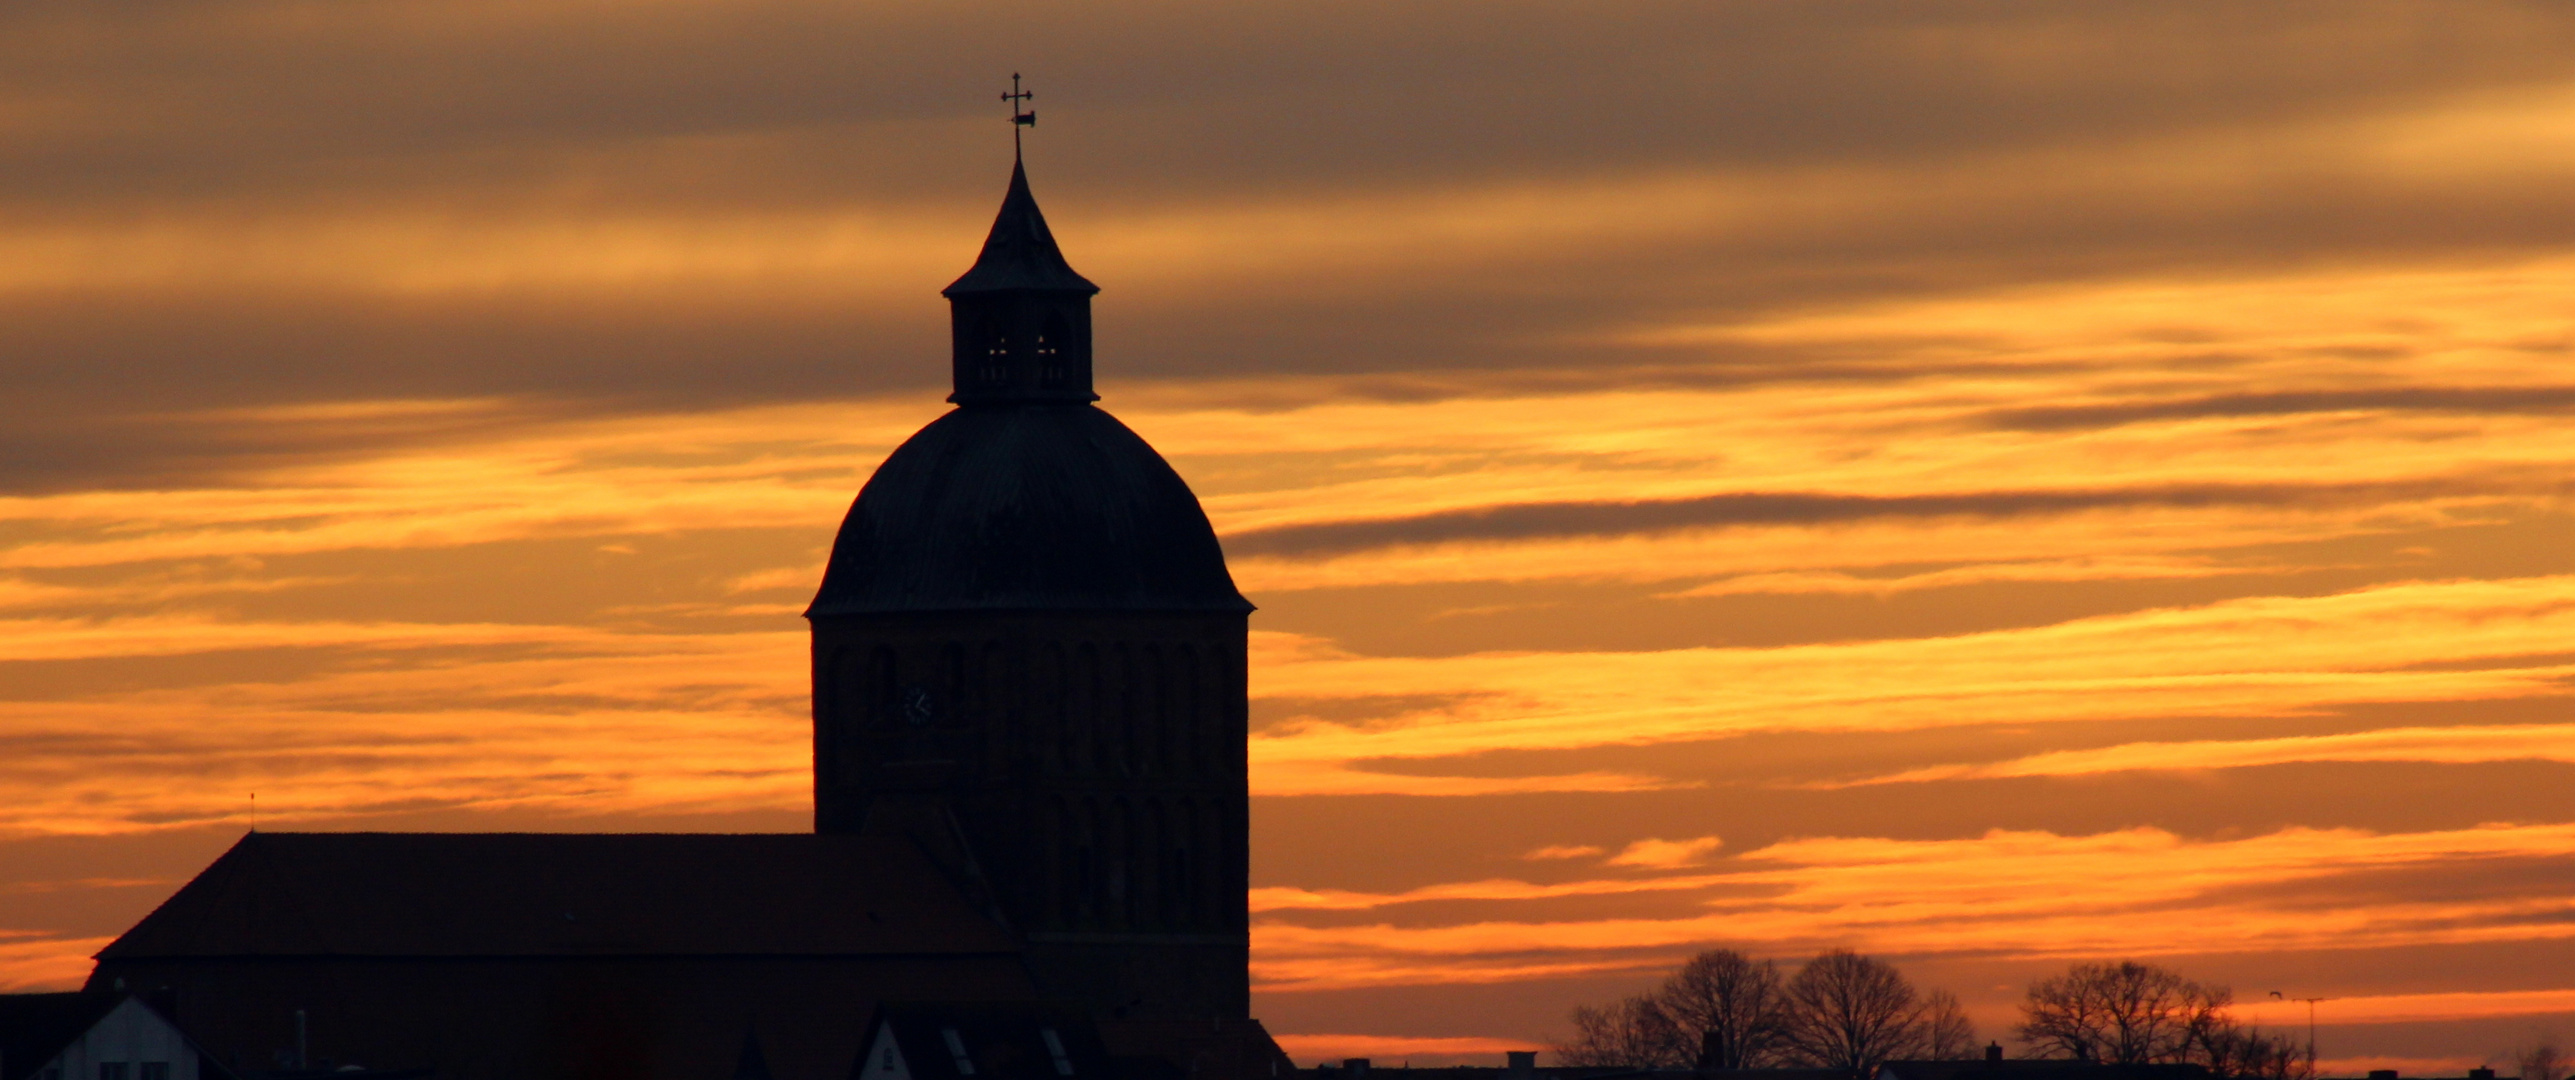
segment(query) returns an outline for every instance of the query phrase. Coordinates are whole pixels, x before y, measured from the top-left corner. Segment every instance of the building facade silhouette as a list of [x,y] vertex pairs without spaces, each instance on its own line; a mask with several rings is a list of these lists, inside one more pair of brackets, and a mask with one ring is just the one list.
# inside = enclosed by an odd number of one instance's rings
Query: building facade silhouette
[[843,523],[811,609],[817,833],[901,833],[920,843],[1022,935],[1041,986],[1119,1018],[1242,1018],[1247,1016],[1246,633],[1250,605],[1235,588],[1213,529],[1189,487],[1146,442],[1094,404],[1090,303],[1099,288],[1069,267],[1030,191],[1024,169],[1015,166],[1003,204],[975,265],[950,286],[954,408],[896,449],[867,483]]
[[955,408],[914,435],[875,471],[842,523],[809,617],[812,631],[814,830],[810,835],[250,834],[99,954],[89,987],[154,993],[213,1056],[249,1068],[309,1060],[432,1068],[442,1078],[725,1076],[748,1060],[780,1080],[850,1076],[868,1018],[887,1002],[1058,1003],[1096,1019],[1105,1046],[1141,1076],[1266,1080],[1291,1067],[1248,1011],[1244,646],[1249,612],[1196,497],[1150,445],[1093,404],[1089,302],[1098,289],[1068,266],[1018,167],[975,265],[949,289]]

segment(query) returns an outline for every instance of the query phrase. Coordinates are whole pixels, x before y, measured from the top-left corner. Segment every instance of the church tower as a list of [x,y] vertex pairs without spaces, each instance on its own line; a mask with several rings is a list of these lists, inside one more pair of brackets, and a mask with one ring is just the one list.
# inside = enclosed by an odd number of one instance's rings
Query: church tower
[[1187,485],[1147,443],[1094,403],[1089,302],[1099,289],[1068,266],[1018,166],[977,262],[943,292],[952,313],[953,408],[894,451],[863,488],[839,530],[821,588],[811,607],[816,831],[909,835],[1020,937],[1044,993],[1088,1003],[1105,1018],[1238,1021],[1248,1014],[1245,631],[1252,606],[1236,589],[1209,521]]

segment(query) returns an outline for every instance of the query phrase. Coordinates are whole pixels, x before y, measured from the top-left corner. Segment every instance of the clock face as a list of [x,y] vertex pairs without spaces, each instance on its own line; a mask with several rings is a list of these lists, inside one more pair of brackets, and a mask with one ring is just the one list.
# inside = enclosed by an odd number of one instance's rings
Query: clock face
[[934,703],[930,691],[924,686],[915,685],[905,691],[902,698],[902,714],[907,724],[914,727],[923,727],[931,723],[935,717]]

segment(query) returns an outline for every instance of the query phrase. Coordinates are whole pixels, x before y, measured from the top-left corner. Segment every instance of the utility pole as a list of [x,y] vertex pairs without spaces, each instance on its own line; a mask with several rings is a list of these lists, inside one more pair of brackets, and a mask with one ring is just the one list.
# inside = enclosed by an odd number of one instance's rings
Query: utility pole
[[2308,1008],[2307,1072],[2310,1079],[2315,1075],[2317,1056],[2316,1033],[2316,1007],[2318,1003],[2335,999],[2323,997],[2290,998],[2284,996],[2282,992],[2274,990],[2269,993],[2272,998],[2306,1003]]

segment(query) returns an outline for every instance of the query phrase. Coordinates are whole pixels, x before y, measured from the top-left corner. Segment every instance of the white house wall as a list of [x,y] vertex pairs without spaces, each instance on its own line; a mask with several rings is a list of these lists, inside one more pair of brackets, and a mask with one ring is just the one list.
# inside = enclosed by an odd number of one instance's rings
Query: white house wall
[[890,1025],[879,1027],[869,1048],[858,1080],[911,1080],[909,1069]]
[[[157,1062],[167,1066],[169,1080],[200,1080],[198,1055],[178,1030],[137,999],[129,998],[119,1004],[46,1067],[60,1070],[57,1080],[100,1080],[100,1064],[125,1063],[125,1080],[143,1080],[143,1064]],[[46,1076],[42,1068],[36,1075]]]

